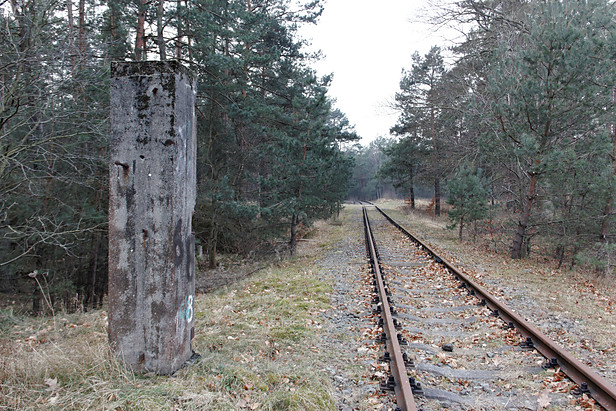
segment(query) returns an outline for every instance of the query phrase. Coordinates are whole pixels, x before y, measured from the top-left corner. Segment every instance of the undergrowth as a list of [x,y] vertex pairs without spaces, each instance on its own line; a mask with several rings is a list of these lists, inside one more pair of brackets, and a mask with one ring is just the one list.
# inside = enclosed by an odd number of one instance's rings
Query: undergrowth
[[319,341],[320,313],[329,308],[331,285],[320,280],[313,270],[315,257],[342,235],[340,226],[322,223],[309,242],[304,243],[297,257],[283,261],[236,283],[212,293],[196,296],[195,335],[192,348],[203,357],[192,366],[181,369],[172,376],[138,375],[126,367],[107,346],[107,315],[104,309],[81,314],[60,314],[53,318],[34,318],[16,314],[10,309],[0,311],[0,409],[18,410],[39,409],[102,409],[125,410],[191,409],[226,410],[246,409],[273,410],[319,410],[334,409],[331,382],[321,371],[325,366],[328,355],[315,348]]

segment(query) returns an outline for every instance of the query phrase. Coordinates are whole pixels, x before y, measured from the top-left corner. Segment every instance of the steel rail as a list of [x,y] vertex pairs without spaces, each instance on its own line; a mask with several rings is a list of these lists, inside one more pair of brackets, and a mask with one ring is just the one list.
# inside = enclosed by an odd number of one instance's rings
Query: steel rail
[[493,314],[498,316],[511,327],[515,327],[526,340],[522,343],[529,348],[535,348],[547,359],[552,366],[557,364],[568,377],[580,386],[578,393],[586,392],[608,411],[616,411],[616,387],[579,360],[529,322],[523,318],[458,269],[450,262],[437,254],[434,250],[414,236],[379,208],[374,207],[391,223],[414,242],[430,254],[436,261],[444,266],[453,274],[470,290],[475,294],[480,301],[492,310]]
[[383,320],[383,328],[387,337],[386,341],[387,349],[390,354],[390,370],[395,382],[394,392],[395,392],[397,406],[403,411],[413,411],[417,410],[414,400],[412,390],[406,370],[406,366],[400,346],[387,294],[379,264],[375,245],[366,208],[363,206],[363,216],[366,241],[377,285],[381,307],[381,313]]

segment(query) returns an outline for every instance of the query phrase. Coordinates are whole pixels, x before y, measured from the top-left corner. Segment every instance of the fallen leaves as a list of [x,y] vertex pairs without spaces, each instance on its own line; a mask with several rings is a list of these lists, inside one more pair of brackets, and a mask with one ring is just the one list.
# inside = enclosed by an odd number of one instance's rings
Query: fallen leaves
[[548,389],[544,389],[539,395],[537,400],[538,404],[538,409],[541,409],[546,408],[551,404],[551,400],[549,396],[550,391]]
[[257,402],[251,403],[247,399],[243,398],[241,398],[237,403],[237,407],[240,408],[244,408],[248,409],[253,410],[257,409],[261,404]]

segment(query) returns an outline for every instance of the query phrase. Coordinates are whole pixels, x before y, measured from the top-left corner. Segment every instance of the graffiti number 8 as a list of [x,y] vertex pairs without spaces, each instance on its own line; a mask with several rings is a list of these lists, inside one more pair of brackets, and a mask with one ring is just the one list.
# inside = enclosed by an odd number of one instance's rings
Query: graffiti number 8
[[187,300],[186,315],[186,320],[187,322],[191,322],[193,318],[194,311],[193,304],[193,297],[194,296],[190,295]]

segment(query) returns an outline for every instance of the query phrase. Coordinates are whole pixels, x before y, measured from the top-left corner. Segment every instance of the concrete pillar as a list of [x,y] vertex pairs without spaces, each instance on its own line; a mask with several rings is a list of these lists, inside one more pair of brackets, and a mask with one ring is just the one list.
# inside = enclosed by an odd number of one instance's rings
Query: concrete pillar
[[109,340],[113,349],[137,372],[174,373],[192,356],[191,341],[193,334],[195,276],[194,239],[191,222],[196,196],[196,128],[194,111],[196,83],[190,73],[177,62],[119,62],[111,64],[111,99],[110,183],[109,206]]

